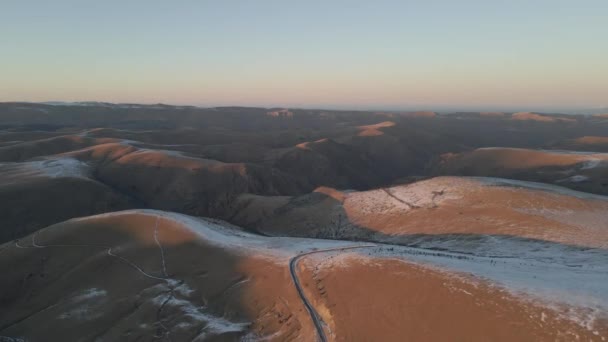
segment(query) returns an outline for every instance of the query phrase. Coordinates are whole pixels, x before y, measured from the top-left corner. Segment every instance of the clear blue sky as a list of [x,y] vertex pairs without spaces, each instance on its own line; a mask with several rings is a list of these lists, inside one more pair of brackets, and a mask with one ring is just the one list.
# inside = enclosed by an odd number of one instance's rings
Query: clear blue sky
[[555,108],[608,106],[608,1],[519,0],[503,1],[263,1],[167,1],[3,0],[0,7],[0,101],[95,100],[103,101],[213,105],[248,105],[365,108],[426,108],[451,106],[467,108]]

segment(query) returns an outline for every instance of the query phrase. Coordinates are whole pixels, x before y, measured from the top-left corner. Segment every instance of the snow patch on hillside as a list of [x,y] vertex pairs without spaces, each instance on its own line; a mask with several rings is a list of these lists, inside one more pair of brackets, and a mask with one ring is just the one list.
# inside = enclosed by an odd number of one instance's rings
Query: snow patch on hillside
[[591,159],[589,160],[584,162],[582,168],[581,166],[581,170],[585,170],[592,169],[599,167],[602,163],[602,160],[598,159]]
[[53,178],[64,177],[69,177],[86,178],[89,174],[90,168],[88,164],[84,162],[71,158],[62,158],[58,159],[51,159],[27,162],[26,167],[32,170],[38,171],[45,176]]
[[565,182],[578,183],[585,182],[590,180],[590,178],[586,176],[582,175],[575,175],[573,176],[559,180],[556,182],[561,183]]
[[205,311],[205,307],[197,305],[189,300],[175,297],[172,294],[164,293],[152,299],[154,306],[163,307],[168,312],[179,313],[175,315],[179,318],[179,323],[174,326],[172,330],[192,331],[193,329],[199,331],[199,337],[204,337],[210,334],[220,334],[230,332],[239,332],[245,330],[249,323],[238,323],[232,322],[222,317],[216,316]]
[[14,183],[21,179],[29,177],[40,177],[59,178],[63,177],[82,178],[88,178],[91,172],[91,167],[86,163],[70,157],[64,157],[64,158],[42,159],[23,162],[8,162],[0,163],[0,171],[4,180],[3,185]]
[[491,186],[514,187],[549,192],[561,195],[572,196],[581,199],[590,199],[608,201],[608,196],[597,195],[578,191],[554,185],[525,181],[515,180],[502,178],[484,177],[469,177]]
[[91,320],[103,316],[103,311],[98,310],[107,295],[107,291],[97,288],[90,288],[70,298],[68,305],[72,306],[72,309],[63,313],[58,316],[58,319],[64,319]]
[[349,206],[360,208],[363,213],[376,214],[382,214],[400,213],[414,209],[421,208],[433,208],[438,206],[445,201],[456,200],[462,197],[462,191],[470,181],[462,177],[439,177],[430,180],[417,182],[411,184],[361,192],[348,193],[346,199],[345,206]]

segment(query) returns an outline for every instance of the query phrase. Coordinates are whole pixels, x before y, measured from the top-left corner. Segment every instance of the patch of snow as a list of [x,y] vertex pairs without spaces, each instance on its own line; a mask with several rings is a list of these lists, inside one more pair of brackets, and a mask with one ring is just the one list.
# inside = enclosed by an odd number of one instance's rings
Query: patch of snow
[[425,181],[416,182],[411,184],[361,192],[348,193],[345,202],[345,206],[351,206],[359,208],[362,212],[371,214],[404,212],[416,208],[432,208],[437,206],[441,203],[449,200],[453,200],[461,198],[460,190],[463,188],[462,183],[467,182],[466,178],[456,177],[441,177]]
[[0,163],[0,168],[5,169],[10,171],[5,174],[16,178],[20,176],[41,176],[53,178],[65,177],[86,178],[90,173],[90,166],[86,163],[72,158],[66,157],[67,158],[46,159],[15,163],[10,162],[4,163]]
[[599,153],[595,152],[583,151],[563,150],[557,149],[553,150],[539,149],[538,151],[555,154],[559,154],[578,155],[585,156],[596,155]]
[[174,289],[174,291],[175,293],[185,297],[189,297],[194,293],[197,291],[194,289],[193,289],[186,284],[185,283],[178,286],[177,285]]
[[193,329],[200,331],[202,335],[213,334],[220,334],[228,332],[239,332],[245,330],[249,323],[238,323],[230,321],[222,317],[219,317],[204,311],[206,307],[196,305],[192,302],[186,299],[178,298],[166,293],[164,293],[152,299],[153,304],[160,307],[164,305],[166,310],[173,313],[177,312],[176,316],[179,317],[180,322],[173,327],[174,330],[182,330],[189,331]]
[[79,178],[88,178],[91,172],[91,168],[87,163],[68,157],[63,158],[43,159],[24,162],[0,162],[0,174],[2,178],[1,186],[6,186],[14,183],[18,183],[30,177],[37,177],[60,178],[64,177]]
[[86,290],[81,294],[71,298],[73,299],[71,300],[79,302],[86,300],[90,300],[95,298],[102,297],[107,295],[107,291],[106,291],[102,289],[95,288],[91,288]]
[[190,156],[181,151],[160,149],[151,149],[140,147],[138,146],[139,142],[135,142],[131,140],[124,140],[120,143],[127,145],[132,146],[138,149],[131,153],[135,155],[139,154],[143,155],[148,154],[156,155],[154,154],[163,154],[170,157],[177,159],[183,159],[194,160],[202,163],[215,164],[224,164],[223,162],[211,159],[202,158],[198,157]]
[[45,113],[49,113],[49,111],[48,110],[44,108],[34,107],[25,107],[22,106],[18,107],[14,107],[15,110],[32,110],[41,112]]
[[493,146],[495,147],[481,147],[476,149],[476,150],[481,151],[486,151],[505,150],[525,151],[528,149],[523,148],[505,147],[499,147]]
[[582,168],[581,166],[581,170],[585,170],[597,168],[602,162],[602,160],[598,159],[591,159],[589,160],[584,162]]
[[288,118],[292,118],[294,114],[294,113],[290,111],[287,109],[282,109],[278,110],[265,112],[267,116],[275,117]]
[[0,335],[0,342],[26,342],[26,340],[22,338],[15,337],[3,336]]
[[89,173],[89,166],[87,163],[71,158],[62,158],[60,159],[53,159],[29,162],[28,167],[30,167],[43,172],[46,176],[54,178],[61,177],[77,177],[86,178]]
[[581,182],[589,181],[590,179],[589,177],[581,175],[575,175],[564,179],[558,180],[559,183],[566,182],[580,183]]
[[597,195],[573,190],[559,186],[549,184],[517,180],[501,178],[485,177],[466,177],[468,178],[475,179],[488,185],[509,187],[509,186],[542,191],[555,193],[561,195],[571,196],[582,199],[591,199],[608,201],[608,196]]
[[57,319],[68,319],[89,320],[101,317],[103,314],[98,308],[107,294],[107,291],[96,288],[90,288],[79,294],[70,298],[69,303],[70,306],[76,305],[72,309],[59,315]]

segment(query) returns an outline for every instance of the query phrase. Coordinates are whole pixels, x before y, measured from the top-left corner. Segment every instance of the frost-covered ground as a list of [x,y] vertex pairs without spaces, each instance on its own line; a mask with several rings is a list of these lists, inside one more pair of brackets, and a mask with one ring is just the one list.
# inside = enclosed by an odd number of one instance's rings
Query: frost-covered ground
[[582,199],[593,199],[597,200],[608,201],[608,196],[598,195],[574,190],[559,186],[543,183],[524,181],[503,178],[483,177],[467,177],[473,179],[488,185],[507,187],[513,187],[534,190],[544,191],[564,195],[571,196]]
[[[349,205],[358,208],[363,212],[371,214],[396,213],[419,208],[435,208],[448,201],[458,200],[471,193],[482,191],[487,187],[519,188],[525,190],[538,191],[542,193],[569,196],[580,199],[600,200],[608,202],[608,196],[597,195],[578,191],[559,186],[541,183],[489,177],[448,177],[439,177],[406,185],[389,188],[359,192],[346,193],[347,195],[345,206]],[[488,201],[493,200],[488,197]]]
[[160,307],[169,312],[177,313],[180,318],[179,323],[172,327],[172,333],[186,332],[203,327],[199,332],[197,338],[203,339],[211,334],[218,334],[230,332],[239,332],[245,330],[249,324],[234,322],[208,312],[207,308],[199,306],[193,303],[189,297],[196,291],[184,283],[174,287],[172,291],[167,293],[165,284],[159,284],[151,288],[144,290],[153,296],[152,302],[155,306]]
[[[577,247],[543,241],[491,235],[470,237],[461,235],[429,237],[412,242],[417,247],[397,246],[387,244],[286,237],[265,237],[245,232],[236,227],[219,220],[197,218],[185,215],[155,210],[131,210],[92,216],[71,221],[94,221],[117,216],[140,215],[157,217],[157,225],[140,229],[149,229],[159,247],[159,254],[164,262],[162,240],[157,240],[156,229],[181,229],[199,238],[202,242],[220,247],[238,255],[264,258],[287,267],[292,258],[305,253],[327,251],[331,254],[354,251],[369,258],[387,258],[419,263],[456,275],[462,274],[473,275],[472,279],[483,279],[496,286],[504,288],[526,300],[530,300],[557,311],[565,317],[593,331],[596,320],[608,315],[608,250]],[[178,312],[183,319],[173,329],[188,329],[205,324],[210,334],[243,330],[246,326],[214,315],[203,307],[197,306],[192,300],[193,290],[186,284],[170,278],[155,278],[163,282],[145,291],[150,291],[151,304],[171,312]],[[96,305],[104,300],[104,290],[96,288],[71,295],[69,300],[72,306],[58,318],[91,319]],[[17,245],[21,248],[43,248],[33,238],[30,246]]]
[[347,195],[345,202],[345,206],[350,206],[358,208],[364,213],[375,214],[381,214],[398,213],[419,208],[433,208],[448,200],[456,200],[462,197],[462,188],[471,182],[462,177],[440,177],[407,185],[360,192],[345,192]]
[[[563,316],[594,332],[596,320],[608,318],[608,251],[575,249],[564,246],[548,244],[544,246],[506,239],[493,238],[494,242],[488,242],[485,253],[471,254],[468,246],[460,241],[445,241],[438,243],[430,243],[422,246],[427,248],[414,248],[391,246],[384,246],[366,250],[360,249],[357,253],[366,254],[372,257],[401,259],[405,261],[421,263],[445,272],[467,275],[488,281],[495,286],[503,288],[525,300],[529,300],[558,312]],[[428,248],[446,248],[452,251],[434,251]],[[465,249],[466,254],[452,252]]]
[[8,162],[0,163],[0,170],[4,179],[7,180],[2,184],[12,184],[11,180],[15,180],[20,178],[35,177],[44,177],[55,178],[64,177],[87,178],[90,174],[91,170],[90,166],[86,163],[70,157],[64,157],[60,158],[48,158],[16,163],[14,162]]
[[177,223],[181,229],[198,235],[201,241],[225,248],[237,254],[261,256],[267,257],[277,261],[282,262],[299,254],[316,250],[357,245],[366,245],[362,243],[345,241],[290,237],[267,237],[249,233],[224,221],[205,218],[199,218],[171,212],[143,209],[137,209],[103,214],[77,219],[82,221],[101,219],[114,216],[131,215],[151,215]]
[[[508,286],[519,291],[545,295],[556,300],[591,306],[600,306],[608,311],[608,250],[584,248],[534,240],[496,236],[476,237],[472,239],[457,235],[452,238],[442,237],[417,241],[417,248],[379,244],[377,248],[372,248],[374,254],[385,257],[392,256],[404,257],[411,260],[431,263],[454,271],[470,273]],[[125,215],[138,213],[158,216],[178,223],[188,230],[195,233],[204,241],[241,253],[253,253],[281,259],[312,251],[371,244],[346,241],[283,237],[264,237],[244,232],[221,221],[195,218],[185,215],[152,210],[134,210],[94,216],[83,220],[119,215]],[[360,250],[367,252],[369,248]]]
[[[608,312],[608,251],[599,249],[582,249],[555,244],[496,237],[491,237],[483,246],[479,246],[472,252],[467,243],[457,239],[453,240],[431,242],[420,244],[420,248],[394,247],[396,254],[401,254],[408,259],[428,262],[454,271],[470,273],[497,282],[518,291],[542,296],[552,300],[586,306],[599,306]],[[381,255],[394,255],[386,252],[386,247],[377,250]],[[444,249],[432,251],[437,248]]]

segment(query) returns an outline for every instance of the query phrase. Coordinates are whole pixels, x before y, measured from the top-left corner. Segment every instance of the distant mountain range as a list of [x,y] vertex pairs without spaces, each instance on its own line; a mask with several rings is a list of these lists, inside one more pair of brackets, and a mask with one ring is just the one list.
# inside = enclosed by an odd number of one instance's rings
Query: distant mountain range
[[[380,108],[361,108],[361,110],[366,111],[380,110],[389,112],[414,111],[424,110],[425,111],[435,111],[443,113],[461,112],[498,111],[512,113],[510,112],[530,111],[549,114],[580,114],[585,115],[604,114],[608,113],[608,107],[558,109],[558,108],[514,108],[509,109],[503,108],[498,110],[490,106],[486,109],[480,108],[464,108],[440,106],[434,108],[431,106],[424,106],[421,108],[384,109]],[[148,108],[152,107],[165,108],[173,107],[190,108],[210,108],[215,106],[176,105],[171,105],[159,103],[155,104],[121,103],[115,103],[96,101],[80,101],[76,102],[62,101],[48,101],[44,102],[31,102],[34,103],[58,106],[85,106],[108,107],[133,108]],[[353,110],[347,106],[342,108],[331,106],[331,110]],[[299,109],[317,109],[317,108],[301,108]],[[234,106],[244,108],[247,106]]]

